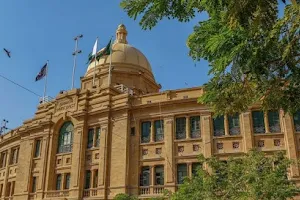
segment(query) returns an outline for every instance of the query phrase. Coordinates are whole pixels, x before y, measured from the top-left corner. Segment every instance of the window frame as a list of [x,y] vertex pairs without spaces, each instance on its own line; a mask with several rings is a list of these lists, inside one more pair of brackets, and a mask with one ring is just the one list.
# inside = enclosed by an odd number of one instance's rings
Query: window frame
[[66,173],[65,176],[65,180],[64,189],[68,190],[69,188],[70,190],[70,184],[71,174],[70,173]]
[[[213,136],[216,137],[220,137],[225,136],[225,116],[223,115],[221,116],[220,116],[213,118],[212,123],[213,121]],[[222,127],[220,128],[216,127],[217,125],[216,121],[217,122],[220,122]]]
[[[259,110],[252,110],[251,112],[252,128],[254,134],[265,134],[266,132],[265,125],[266,127],[265,117],[265,113],[263,111]],[[259,126],[255,126],[255,121],[256,121],[254,117],[254,113],[262,113],[262,120],[258,125]],[[256,131],[260,128],[262,128],[262,130]],[[261,123],[262,122],[262,125]]]
[[[154,168],[154,181],[155,181],[154,185],[164,185],[164,165],[156,165]],[[160,181],[157,180],[160,178]],[[160,170],[162,171],[158,171],[158,169]]]
[[153,121],[154,129],[154,140],[155,142],[159,142],[164,141],[164,120],[162,119],[158,119],[160,120],[155,120]]
[[[186,121],[187,121],[185,116],[179,116],[175,118],[175,139],[178,140],[183,140],[187,138],[186,128],[187,124]],[[182,120],[181,122],[179,121]]]
[[[72,152],[73,144],[74,126],[72,122],[70,121],[66,121],[68,122],[63,123],[59,131],[58,144],[57,150],[57,154],[66,153],[70,153]],[[67,130],[69,128],[72,130]]]
[[[39,158],[41,153],[40,154],[41,144],[42,143],[41,139],[36,139],[35,141],[34,154],[34,158]],[[38,147],[37,149],[37,144],[39,144]],[[37,150],[38,148],[38,152]]]
[[[141,143],[149,143],[151,140],[151,129],[152,125],[151,121],[142,121],[141,124],[141,133],[140,140],[141,138]],[[146,124],[150,125],[151,126],[146,126]],[[147,134],[147,130],[149,131]]]
[[[241,134],[241,130],[240,115],[239,113],[234,113],[236,114],[226,116],[228,117],[228,121],[229,135],[239,135]],[[238,126],[234,125],[234,120],[237,120],[238,122]]]
[[56,177],[56,182],[55,189],[58,191],[60,191],[62,187],[61,188],[62,184],[62,174],[57,174]]
[[[281,125],[280,116],[280,112],[276,110],[272,110],[267,112],[267,117],[269,128],[269,132],[272,133],[280,133],[281,131]],[[274,123],[274,119],[275,115],[277,115],[278,119],[275,119],[276,120],[278,121],[278,124]],[[273,123],[272,125],[271,122]],[[271,114],[272,112],[272,116]]]
[[[183,184],[184,180],[184,178],[188,176],[188,168],[187,163],[178,163],[177,166],[177,184]],[[185,171],[179,171],[180,167],[184,167],[183,166],[185,167]],[[182,175],[179,175],[179,173],[182,173]],[[185,176],[183,175],[186,174]]]
[[90,189],[91,187],[91,173],[92,175],[91,170],[86,170],[85,172],[85,176],[84,189]]
[[[145,187],[147,187],[151,185],[151,173],[150,166],[143,166],[141,167],[140,180],[140,186]],[[145,182],[143,181],[146,180]],[[147,184],[144,184],[145,183]]]
[[37,189],[36,185],[37,187],[37,176],[33,176],[32,179],[31,189],[31,193],[36,193]]
[[194,116],[190,116],[189,119],[190,132],[189,135],[190,133],[190,138],[201,138],[201,116],[199,115],[192,115]]
[[93,148],[94,140],[95,129],[93,128],[89,128],[88,130],[87,145],[87,149],[89,149]]

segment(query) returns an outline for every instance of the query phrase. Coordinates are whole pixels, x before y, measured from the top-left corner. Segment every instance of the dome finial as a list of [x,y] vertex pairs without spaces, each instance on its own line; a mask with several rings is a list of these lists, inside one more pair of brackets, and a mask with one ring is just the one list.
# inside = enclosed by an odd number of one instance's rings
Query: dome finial
[[116,41],[114,42],[119,43],[123,43],[127,44],[128,43],[127,40],[127,32],[126,28],[124,24],[120,24],[117,29],[116,34]]

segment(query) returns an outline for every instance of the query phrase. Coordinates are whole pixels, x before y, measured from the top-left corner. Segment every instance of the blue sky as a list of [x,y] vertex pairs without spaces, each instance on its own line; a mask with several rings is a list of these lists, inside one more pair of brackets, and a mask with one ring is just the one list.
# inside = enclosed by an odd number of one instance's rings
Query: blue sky
[[[119,6],[119,0],[107,1],[91,0],[87,1],[77,0],[53,0],[49,1],[33,0],[2,0],[0,4],[0,74],[5,76],[30,89],[42,95],[44,83],[43,81],[38,82],[34,81],[36,75],[45,62],[49,59],[48,95],[55,97],[60,90],[70,90],[73,61],[72,53],[75,45],[73,38],[80,33],[85,36],[79,41],[79,46],[83,53],[78,56],[75,87],[79,87],[80,77],[84,75],[87,67],[86,63],[88,54],[92,49],[96,37],[99,37],[100,47],[105,46],[111,36],[115,34],[116,27],[122,22],[126,25],[128,32],[128,42],[143,52],[151,64],[156,80],[163,86],[163,90],[199,86],[208,81],[208,64],[204,61],[198,62],[196,66],[188,54],[188,49],[186,45],[186,39],[201,16],[189,23],[182,23],[164,20],[150,31],[141,30],[137,22],[129,18]],[[38,103],[38,97],[0,78],[0,121],[4,118],[9,120],[8,128],[14,128],[22,124],[24,120],[33,117]],[[12,51],[12,59],[7,58],[2,49],[5,48]]]

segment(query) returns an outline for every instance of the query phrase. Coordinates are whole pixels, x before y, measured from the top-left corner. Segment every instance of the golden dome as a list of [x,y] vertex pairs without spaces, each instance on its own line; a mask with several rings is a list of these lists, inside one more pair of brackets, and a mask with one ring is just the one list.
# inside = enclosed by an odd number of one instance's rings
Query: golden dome
[[[106,66],[110,64],[110,60],[111,58],[112,65],[115,66],[119,64],[126,65],[134,67],[138,67],[141,68],[141,71],[146,71],[150,72],[153,77],[152,72],[151,66],[149,62],[142,52],[127,43],[127,31],[125,25],[121,24],[120,24],[116,32],[116,39],[113,45],[112,46],[112,55],[105,56],[101,57],[99,61],[96,62],[96,67],[101,69],[104,66]],[[87,75],[92,73],[90,72],[93,72],[95,65],[93,61],[88,67],[86,74]]]

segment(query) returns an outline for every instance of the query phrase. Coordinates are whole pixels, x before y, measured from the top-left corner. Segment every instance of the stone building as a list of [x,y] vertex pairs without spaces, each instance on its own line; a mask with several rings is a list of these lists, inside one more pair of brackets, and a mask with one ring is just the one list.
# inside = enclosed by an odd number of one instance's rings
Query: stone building
[[[26,200],[57,199],[75,200],[80,199],[112,199],[117,193],[125,193],[137,195],[141,198],[147,198],[160,195],[165,188],[174,192],[185,176],[192,176],[199,164],[196,157],[201,154],[207,157],[216,156],[224,159],[232,155],[239,155],[255,147],[270,153],[281,150],[285,150],[288,157],[292,159],[298,158],[300,147],[300,113],[294,116],[284,115],[282,111],[272,111],[264,113],[254,106],[247,112],[230,116],[213,118],[211,112],[206,106],[197,103],[197,99],[203,92],[202,87],[180,89],[160,92],[160,85],[155,81],[150,64],[145,56],[137,49],[127,43],[127,31],[124,25],[119,25],[116,34],[116,40],[113,46],[112,58],[108,56],[102,57],[94,68],[94,61],[89,66],[85,75],[81,80],[81,88],[62,92],[52,101],[40,103],[34,117],[24,122],[22,126],[0,137],[0,199]],[[296,180],[300,179],[298,166],[293,166],[290,171],[291,177]],[[112,65],[111,80],[109,80],[109,70],[110,60]],[[95,74],[95,82],[93,86],[93,78]]]

